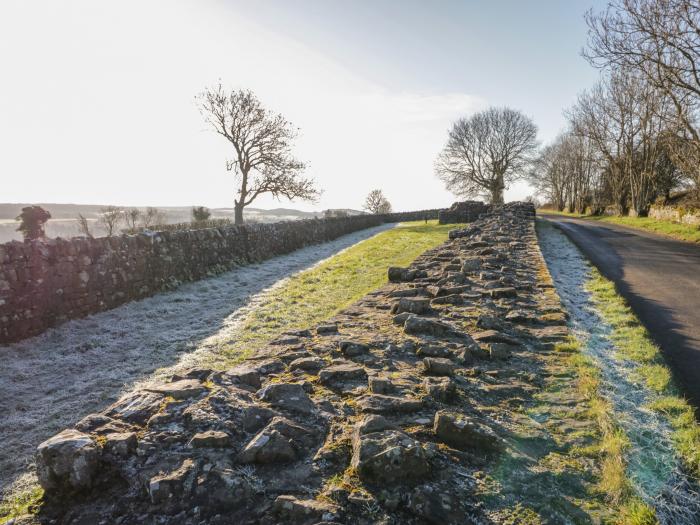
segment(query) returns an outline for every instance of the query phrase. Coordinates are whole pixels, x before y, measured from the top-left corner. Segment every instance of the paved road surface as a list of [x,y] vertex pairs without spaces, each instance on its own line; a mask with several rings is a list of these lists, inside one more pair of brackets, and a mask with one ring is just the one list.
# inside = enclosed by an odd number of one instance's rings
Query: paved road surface
[[700,414],[700,245],[678,241],[665,237],[611,224],[552,215],[541,215],[560,227],[605,276],[615,282],[620,292],[628,301],[663,352],[685,394]]

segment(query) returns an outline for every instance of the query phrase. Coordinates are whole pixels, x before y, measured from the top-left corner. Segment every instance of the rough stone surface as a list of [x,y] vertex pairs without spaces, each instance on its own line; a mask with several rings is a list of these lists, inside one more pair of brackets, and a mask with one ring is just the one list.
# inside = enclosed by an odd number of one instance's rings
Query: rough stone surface
[[497,435],[488,427],[465,416],[456,415],[440,411],[435,416],[434,425],[433,429],[437,437],[446,443],[455,447],[460,448],[483,450],[495,450],[499,448],[500,441]]
[[[183,372],[155,388],[134,391],[106,409],[79,422],[57,469],[53,456],[37,453],[38,470],[45,473],[46,495],[40,518],[44,523],[175,523],[198,525],[299,523],[303,524],[438,523],[503,523],[487,512],[475,489],[482,481],[481,473],[499,464],[502,440],[511,435],[515,407],[526,407],[543,385],[539,351],[567,336],[565,325],[551,326],[546,319],[562,313],[557,300],[546,287],[537,287],[542,264],[535,236],[531,206],[520,204],[487,209],[469,227],[451,232],[450,240],[420,256],[408,267],[397,270],[400,279],[383,286],[314,329],[283,334],[234,369],[218,371],[199,369]],[[70,471],[82,456],[90,466],[71,485]],[[509,359],[490,359],[494,345],[508,345]],[[493,289],[515,287],[516,293],[491,297]],[[465,261],[478,260],[478,265],[465,276]],[[81,496],[64,495],[80,487]]]
[[308,413],[314,410],[314,405],[302,386],[297,383],[272,383],[260,390],[257,395],[261,400],[269,402],[274,406],[280,408],[303,413]]
[[370,482],[377,483],[419,479],[427,475],[430,470],[430,464],[421,443],[407,435],[395,430],[387,430],[383,431],[361,434],[357,433],[353,440],[353,453],[351,466],[357,470],[361,478],[366,479]]
[[67,492],[89,488],[93,483],[98,467],[99,456],[96,445],[90,436],[75,430],[68,429],[45,441],[38,446],[37,453],[37,472],[40,484],[45,490],[53,492]]

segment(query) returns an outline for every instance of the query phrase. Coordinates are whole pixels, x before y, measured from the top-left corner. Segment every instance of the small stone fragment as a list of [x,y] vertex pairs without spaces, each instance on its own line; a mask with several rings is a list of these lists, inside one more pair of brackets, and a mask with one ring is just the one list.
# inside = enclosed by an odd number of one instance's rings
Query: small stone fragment
[[447,325],[439,321],[424,318],[413,315],[410,315],[406,320],[404,324],[404,330],[407,334],[411,334],[415,335],[420,334],[430,335],[438,337],[451,333],[451,328]]
[[473,335],[473,339],[481,343],[504,343],[512,345],[518,345],[519,341],[511,336],[495,330],[486,330],[481,332],[480,332]]
[[431,311],[430,300],[428,299],[402,298],[392,306],[391,312],[397,314],[404,312],[407,312],[415,314],[423,314]]
[[150,479],[148,486],[148,490],[152,503],[156,504],[171,503],[179,503],[180,499],[188,493],[192,483],[192,480],[196,467],[191,459],[185,459],[179,468],[169,473],[155,476]]
[[194,435],[189,444],[192,448],[222,448],[227,447],[230,443],[230,438],[228,434],[222,431],[208,430],[210,431],[200,432]]
[[315,357],[304,357],[293,360],[289,365],[290,372],[297,369],[312,373],[318,372],[325,364],[325,360]]
[[91,487],[98,470],[98,450],[90,436],[75,430],[67,429],[40,444],[37,449],[36,461],[37,465],[37,474],[40,484],[45,491],[52,493],[70,492]]
[[388,379],[384,378],[376,377],[370,377],[368,381],[368,385],[370,392],[377,394],[384,394],[388,393],[391,389],[391,383]]
[[255,388],[260,388],[261,382],[259,373],[251,367],[246,365],[240,365],[225,372],[224,377],[228,378],[235,383],[249,386]]
[[319,325],[316,330],[318,335],[327,335],[334,334],[338,333],[338,329],[337,325],[333,324],[328,324],[324,325]]
[[423,365],[425,373],[430,375],[447,376],[453,375],[455,367],[454,363],[450,359],[434,357],[427,357],[423,359]]
[[506,298],[517,297],[517,292],[515,288],[511,287],[504,287],[502,288],[496,288],[489,291],[490,296],[495,299],[502,298]]
[[489,353],[490,358],[493,360],[504,360],[509,358],[511,354],[511,349],[513,348],[511,345],[503,343],[489,343],[487,346]]
[[147,387],[145,390],[169,396],[179,400],[194,397],[202,393],[208,389],[198,380],[194,379],[185,379],[169,383]]
[[361,396],[357,398],[357,404],[363,412],[379,414],[409,413],[418,411],[422,408],[423,404],[420,399],[415,399],[376,394]]
[[399,267],[388,267],[388,278],[390,282],[406,282],[414,280],[416,276],[415,270]]
[[293,383],[272,383],[257,392],[257,396],[262,400],[268,402],[274,406],[285,409],[307,414],[312,412],[316,408],[301,384]]
[[369,351],[369,347],[365,344],[357,342],[349,341],[340,341],[339,346],[341,351],[345,357],[355,357],[359,355],[367,353]]
[[495,450],[500,448],[500,443],[498,438],[494,431],[488,427],[463,415],[451,414],[444,411],[440,411],[435,414],[433,430],[438,438],[449,445],[459,449]]
[[456,384],[449,378],[441,378],[437,379],[433,378],[426,378],[423,384],[428,395],[437,401],[443,402],[447,402],[453,399],[456,393]]
[[319,376],[320,382],[325,385],[330,385],[341,382],[348,381],[364,381],[367,377],[367,373],[363,367],[352,363],[347,363],[330,366],[320,371]]
[[123,457],[127,456],[136,449],[137,441],[137,435],[133,432],[124,432],[122,433],[110,433],[105,435],[104,449],[112,454]]
[[262,464],[293,461],[296,457],[296,453],[289,440],[276,430],[269,430],[265,429],[255,436],[246,446],[238,456],[239,463],[262,463]]
[[430,472],[430,465],[420,442],[397,430],[386,430],[379,432],[374,432],[365,434],[355,433],[353,437],[353,454],[350,466],[356,469],[360,478],[374,483],[385,482],[403,482],[422,478]]
[[335,519],[337,510],[335,506],[328,502],[308,499],[309,500],[302,500],[290,495],[283,495],[277,497],[273,505],[273,510],[277,516],[283,520],[283,523],[297,524],[301,525],[318,523],[323,522],[331,522]]

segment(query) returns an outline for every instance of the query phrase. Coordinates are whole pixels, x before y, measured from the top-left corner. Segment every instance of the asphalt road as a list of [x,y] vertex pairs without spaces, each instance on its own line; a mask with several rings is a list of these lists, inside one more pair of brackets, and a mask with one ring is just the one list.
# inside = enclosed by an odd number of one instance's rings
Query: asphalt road
[[616,225],[552,215],[540,215],[559,226],[599,270],[609,279],[615,282],[619,291],[626,299],[661,349],[685,395],[700,415],[700,245],[675,240],[665,237]]

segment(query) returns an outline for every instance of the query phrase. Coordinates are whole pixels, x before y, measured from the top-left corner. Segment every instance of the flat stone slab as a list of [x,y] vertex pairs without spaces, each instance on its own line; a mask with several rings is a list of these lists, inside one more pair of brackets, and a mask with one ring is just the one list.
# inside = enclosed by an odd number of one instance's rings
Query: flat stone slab
[[363,412],[379,414],[406,413],[416,412],[422,409],[424,403],[419,399],[415,399],[375,394],[373,395],[364,395],[357,398],[358,405]]
[[301,385],[296,383],[272,383],[257,392],[257,396],[262,400],[268,402],[274,406],[285,409],[307,414],[314,411],[315,406]]
[[206,391],[207,389],[201,382],[195,379],[185,379],[170,383],[166,383],[159,385],[148,387],[144,390],[157,393],[172,397],[179,400],[194,397],[199,395]]
[[481,343],[503,343],[516,346],[520,344],[520,341],[504,333],[494,330],[486,330],[472,335],[473,339]]
[[352,363],[334,365],[321,370],[319,374],[319,379],[322,384],[327,385],[340,382],[349,381],[365,381],[367,378],[367,373],[363,367]]
[[105,410],[104,414],[110,418],[121,419],[131,423],[144,424],[148,419],[159,411],[164,398],[164,394],[142,390],[132,392],[126,395]]

